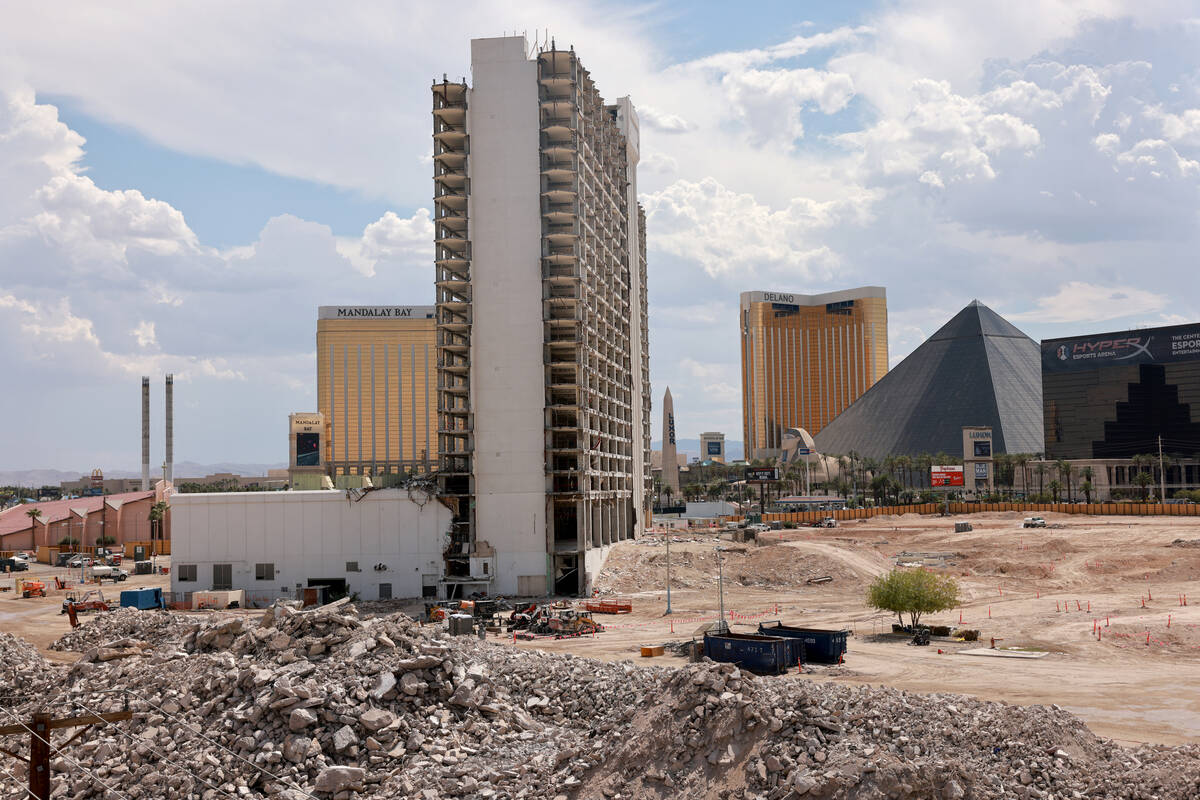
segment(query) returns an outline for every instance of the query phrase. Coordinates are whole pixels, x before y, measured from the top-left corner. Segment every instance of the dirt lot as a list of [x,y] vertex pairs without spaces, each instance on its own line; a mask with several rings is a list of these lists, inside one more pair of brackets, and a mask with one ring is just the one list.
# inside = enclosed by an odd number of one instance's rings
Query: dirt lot
[[[61,613],[63,599],[70,593],[80,598],[88,591],[99,589],[112,607],[119,606],[120,592],[125,589],[158,587],[169,590],[169,575],[130,575],[126,581],[115,583],[107,580],[101,585],[79,585],[79,571],[34,564],[30,570],[16,574],[15,578],[43,581],[48,588],[46,598],[23,598],[14,591],[14,576],[0,576],[0,630],[23,638],[38,646],[46,658],[60,662],[75,661],[79,654],[58,652],[49,649],[50,644],[71,629],[67,616]],[[67,581],[70,588],[66,590],[55,590],[54,577]],[[169,559],[159,557],[159,564],[169,565]],[[81,622],[87,622],[91,615],[80,615]],[[132,561],[123,567],[132,574]]]
[[[715,544],[731,548],[724,554],[725,601],[735,631],[753,631],[760,619],[853,630],[845,665],[781,678],[879,684],[914,690],[960,692],[1016,704],[1058,704],[1080,715],[1095,732],[1125,742],[1187,743],[1200,739],[1200,546],[1172,546],[1174,540],[1200,540],[1200,523],[1179,518],[1047,516],[1051,529],[1023,530],[1019,514],[996,513],[944,518],[911,515],[851,522],[832,530],[808,529],[768,533],[766,544],[740,545],[713,535],[675,535],[672,540],[672,614],[666,617],[666,549],[662,534],[615,546],[599,582],[604,592],[633,598],[633,614],[601,617],[609,628],[594,638],[516,642],[514,646],[585,655],[605,660],[631,659],[638,665],[683,663],[681,655],[640,659],[640,645],[689,641],[701,626],[714,619],[718,607]],[[915,647],[889,633],[894,618],[866,607],[863,592],[871,579],[897,562],[922,562],[958,577],[964,592],[961,608],[933,616],[932,623],[979,628],[984,648],[994,636],[998,646],[1046,650],[1048,656],[1034,660],[956,655],[977,645],[935,640],[930,647]],[[58,592],[45,599],[22,599],[0,592],[0,629],[33,641],[51,660],[72,660],[76,655],[46,649],[69,628]],[[105,596],[115,600],[121,588],[167,585],[167,576],[133,576],[125,584],[104,586]],[[973,532],[954,534],[953,521],[971,521]],[[1189,606],[1178,605],[1186,592]]]
[[[611,659],[633,658],[638,663],[683,661],[679,655],[639,659],[639,645],[685,641],[715,613],[718,606],[715,544],[733,548],[725,556],[725,608],[734,611],[733,630],[750,632],[761,619],[854,631],[844,667],[811,670],[804,679],[892,685],[912,690],[961,692],[1018,704],[1059,704],[1078,714],[1098,733],[1126,742],[1186,743],[1200,739],[1200,547],[1172,545],[1172,541],[1200,539],[1200,524],[1191,519],[1048,515],[1049,529],[1024,530],[1018,513],[993,513],[945,518],[911,515],[851,522],[832,530],[808,529],[768,533],[768,544],[736,545],[713,536],[677,535],[672,539],[672,615],[665,615],[666,550],[661,534],[615,546],[599,582],[602,589],[634,598],[634,614],[601,617],[610,627],[594,639],[546,640],[516,645]],[[891,569],[897,560],[927,565],[958,577],[963,590],[962,608],[932,616],[932,623],[977,628],[985,648],[995,636],[997,646],[1049,651],[1041,659],[991,658],[955,654],[979,646],[936,639],[930,647],[915,647],[889,633],[895,618],[866,607],[863,596],[871,577]],[[971,521],[973,532],[955,534],[953,521]],[[829,583],[809,584],[809,578],[831,576]],[[1178,605],[1186,592],[1189,606]]]

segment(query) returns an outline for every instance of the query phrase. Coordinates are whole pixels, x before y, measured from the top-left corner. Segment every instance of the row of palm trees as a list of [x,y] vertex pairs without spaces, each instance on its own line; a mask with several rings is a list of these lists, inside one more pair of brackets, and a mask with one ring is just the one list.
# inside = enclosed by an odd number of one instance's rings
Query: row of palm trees
[[[814,465],[807,481],[808,464],[800,462],[789,465],[780,477],[780,485],[772,487],[769,495],[778,496],[786,488],[792,494],[801,494],[807,484],[815,491],[835,494],[853,503],[870,496],[877,504],[927,501],[935,497],[930,491],[930,470],[933,465],[962,464],[963,459],[943,452],[890,456],[878,459],[851,451],[843,455],[829,456],[837,468],[835,474],[825,476],[823,468]],[[1019,497],[1029,500],[1047,502],[1093,500],[1095,475],[1092,466],[1079,467],[1064,459],[1047,461],[1042,453],[1000,453],[993,456],[993,494],[984,499],[997,501]],[[731,482],[740,476],[740,467],[712,465],[700,480],[681,487],[682,500],[756,500],[757,490]],[[1132,456],[1131,462],[1134,472],[1130,480],[1145,500],[1151,487],[1156,484],[1157,456],[1144,454]],[[666,494],[669,504],[674,492],[658,484],[657,492]],[[770,461],[751,461],[751,466],[771,466]]]

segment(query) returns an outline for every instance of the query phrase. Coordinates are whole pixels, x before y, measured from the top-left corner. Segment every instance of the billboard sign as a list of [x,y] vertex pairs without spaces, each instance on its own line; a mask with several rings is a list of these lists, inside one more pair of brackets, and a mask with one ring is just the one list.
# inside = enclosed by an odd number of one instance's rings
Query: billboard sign
[[977,440],[972,442],[973,448],[973,453],[975,458],[991,458],[992,454],[991,450],[992,442],[989,440],[985,440],[981,441]]
[[762,482],[778,480],[778,470],[774,467],[745,467],[745,480],[748,482]]
[[933,465],[931,468],[931,486],[936,487],[951,487],[964,485],[964,468],[960,465]]
[[296,461],[295,466],[320,466],[320,433],[301,433],[296,435]]
[[717,456],[721,455],[722,451],[722,443],[718,441],[707,441],[706,446],[707,454]]
[[1077,338],[1046,340],[1041,343],[1043,372],[1058,373],[1109,366],[1134,365],[1149,363],[1166,364],[1200,360],[1200,325],[1193,324],[1136,330]]
[[987,481],[988,477],[988,462],[974,462],[974,476],[977,481]]

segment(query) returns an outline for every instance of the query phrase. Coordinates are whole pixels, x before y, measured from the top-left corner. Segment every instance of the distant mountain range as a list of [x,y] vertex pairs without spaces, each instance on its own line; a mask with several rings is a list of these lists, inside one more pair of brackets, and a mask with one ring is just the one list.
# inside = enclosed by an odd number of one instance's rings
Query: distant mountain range
[[[231,473],[243,476],[264,476],[268,469],[286,468],[286,463],[243,463],[225,462],[213,464],[203,464],[187,461],[175,463],[174,474],[176,480],[202,477],[216,473]],[[56,486],[65,481],[73,481],[90,475],[91,470],[68,471],[52,469],[32,469],[0,471],[0,485],[9,485],[38,487],[51,485]],[[141,470],[127,470],[115,469],[103,471],[105,478],[141,478]],[[151,477],[161,477],[161,467],[151,468]]]
[[[689,461],[700,456],[701,443],[699,439],[677,439],[677,452],[689,454]],[[743,456],[743,441],[726,440],[726,461],[742,460]],[[661,450],[662,446],[661,441],[654,441],[650,444],[653,450]]]
[[[186,461],[176,463],[174,473],[176,480],[198,478],[217,473],[231,473],[243,476],[264,476],[269,469],[285,468],[287,463],[248,463],[226,462],[207,464]],[[65,481],[73,481],[90,475],[91,470],[28,469],[24,470],[0,470],[0,486],[24,486],[29,487],[56,486]],[[677,443],[678,452],[687,453],[689,461],[700,456],[700,439],[680,439]],[[743,442],[726,440],[726,457],[728,461],[740,460],[743,456]],[[141,470],[115,469],[103,471],[105,478],[140,478]],[[151,477],[161,477],[161,467],[152,467]],[[651,449],[661,450],[661,441],[654,441]]]

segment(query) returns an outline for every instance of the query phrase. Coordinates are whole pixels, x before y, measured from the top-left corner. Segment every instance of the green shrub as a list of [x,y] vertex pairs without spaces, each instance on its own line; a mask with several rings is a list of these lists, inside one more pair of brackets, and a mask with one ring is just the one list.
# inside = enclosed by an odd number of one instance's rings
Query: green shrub
[[959,586],[953,578],[922,569],[905,570],[895,569],[889,573],[878,577],[869,587],[867,593],[867,604],[875,608],[896,613],[901,624],[904,624],[904,614],[909,614],[911,627],[916,628],[922,615],[950,609],[958,604]]

